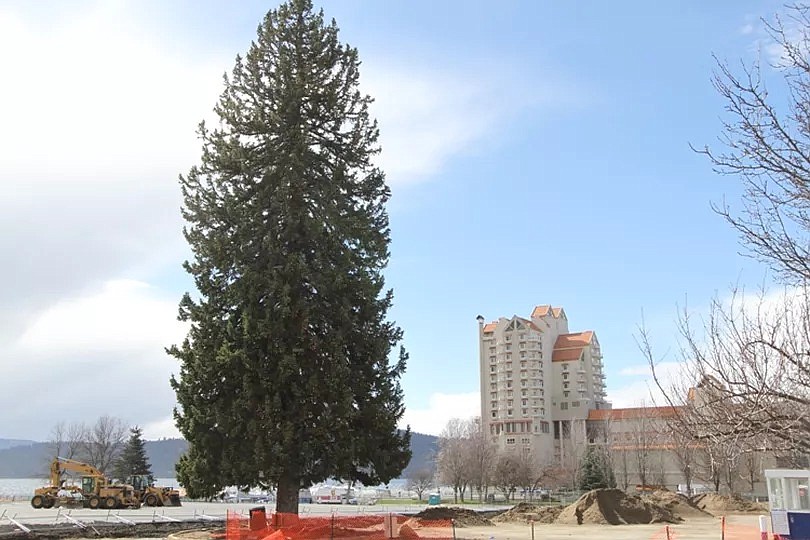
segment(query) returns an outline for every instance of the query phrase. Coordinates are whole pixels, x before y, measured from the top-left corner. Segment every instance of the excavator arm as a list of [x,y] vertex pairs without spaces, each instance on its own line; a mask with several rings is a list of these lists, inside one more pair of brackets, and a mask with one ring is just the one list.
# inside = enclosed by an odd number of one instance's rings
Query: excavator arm
[[74,472],[86,476],[93,476],[104,477],[103,473],[96,468],[88,464],[67,458],[58,457],[53,460],[50,469],[51,485],[56,486],[61,486],[61,476],[63,472]]

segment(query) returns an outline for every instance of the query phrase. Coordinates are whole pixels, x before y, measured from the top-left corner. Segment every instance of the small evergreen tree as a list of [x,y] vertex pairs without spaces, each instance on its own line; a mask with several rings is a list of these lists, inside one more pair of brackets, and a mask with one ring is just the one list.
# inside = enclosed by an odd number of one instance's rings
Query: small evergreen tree
[[579,489],[583,491],[604,488],[616,488],[616,483],[615,476],[609,461],[605,453],[596,447],[590,446],[586,452],[582,459],[580,470]]
[[131,475],[151,475],[152,473],[145,446],[145,442],[142,437],[142,429],[137,426],[130,429],[130,437],[123,449],[119,458],[116,462],[114,470],[114,477],[122,480]]

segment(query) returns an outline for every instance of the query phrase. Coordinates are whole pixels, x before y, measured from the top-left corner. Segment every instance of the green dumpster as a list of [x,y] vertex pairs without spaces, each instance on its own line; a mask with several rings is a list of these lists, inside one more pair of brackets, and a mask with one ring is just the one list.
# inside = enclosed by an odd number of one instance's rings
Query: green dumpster
[[428,504],[431,505],[437,505],[441,503],[441,499],[439,494],[430,494],[428,500]]

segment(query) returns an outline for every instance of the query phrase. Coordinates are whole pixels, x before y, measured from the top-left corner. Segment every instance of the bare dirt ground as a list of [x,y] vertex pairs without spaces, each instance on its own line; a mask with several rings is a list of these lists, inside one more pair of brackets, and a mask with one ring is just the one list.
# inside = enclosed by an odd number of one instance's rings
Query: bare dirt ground
[[[535,540],[564,540],[579,539],[618,540],[666,540],[665,524],[635,525],[572,525],[535,523]],[[457,530],[457,537],[472,540],[532,540],[530,524],[514,523],[498,523],[494,526],[482,527],[467,527]],[[719,518],[688,518],[682,523],[669,525],[673,538],[680,540],[704,540],[712,538],[720,538],[721,527]],[[760,536],[758,530],[758,515],[734,515],[726,518],[729,529],[733,529],[734,534],[727,534],[727,538],[738,540],[758,540]]]

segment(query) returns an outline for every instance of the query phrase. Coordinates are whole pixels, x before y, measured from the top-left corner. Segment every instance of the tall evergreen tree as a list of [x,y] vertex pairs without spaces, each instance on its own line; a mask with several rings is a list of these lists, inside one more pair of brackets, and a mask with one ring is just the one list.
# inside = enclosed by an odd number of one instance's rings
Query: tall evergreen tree
[[386,317],[394,296],[385,287],[382,273],[389,259],[389,220],[384,206],[390,195],[383,172],[370,162],[379,149],[377,123],[368,116],[371,98],[358,91],[359,65],[357,50],[339,42],[336,23],[325,24],[322,12],[314,12],[310,0],[292,0],[267,14],[246,56],[238,58],[215,110],[220,121],[214,130],[201,123],[202,162],[181,179],[186,236],[195,257],[184,266],[194,278],[198,295],[185,294],[180,306],[180,319],[192,323],[186,341],[168,351],[181,361],[180,376],[171,380],[180,406],[175,412],[176,423],[191,446],[178,467],[179,480],[198,496],[213,496],[226,485],[277,487],[277,511],[298,513],[298,489],[331,477],[373,485],[396,477],[410,461],[410,432],[395,429],[404,411],[400,381],[408,357],[401,347],[396,361],[388,361],[393,348],[401,341],[402,331]]
[[137,426],[130,429],[130,436],[119,457],[115,464],[113,474],[114,478],[124,479],[130,475],[152,474],[151,468],[146,451],[145,442],[142,437],[142,429]]

